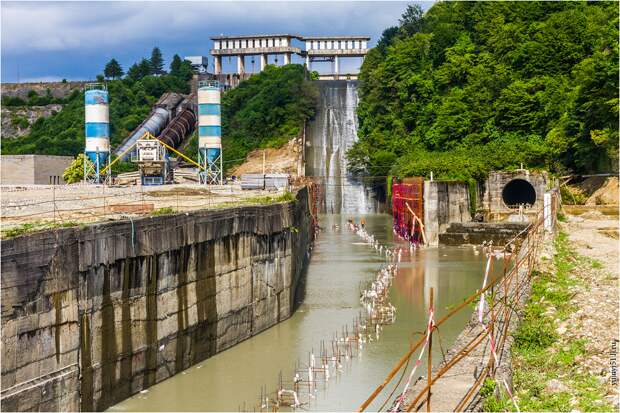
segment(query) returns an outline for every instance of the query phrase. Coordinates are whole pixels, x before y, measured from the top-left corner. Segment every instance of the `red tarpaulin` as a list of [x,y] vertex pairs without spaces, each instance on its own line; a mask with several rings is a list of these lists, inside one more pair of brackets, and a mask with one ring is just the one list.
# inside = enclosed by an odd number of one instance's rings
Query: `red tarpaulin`
[[[394,231],[397,235],[406,240],[411,242],[418,243],[423,239],[421,232],[423,227],[420,224],[424,217],[423,204],[423,198],[424,178],[420,177],[415,177],[411,178],[405,178],[400,182],[392,184],[392,203],[393,225]],[[413,213],[417,216],[420,221],[415,220]]]

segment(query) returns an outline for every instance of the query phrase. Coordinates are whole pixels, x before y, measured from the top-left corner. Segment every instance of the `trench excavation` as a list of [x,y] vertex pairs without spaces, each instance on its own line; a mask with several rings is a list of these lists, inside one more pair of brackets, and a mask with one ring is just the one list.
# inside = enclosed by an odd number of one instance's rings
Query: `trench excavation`
[[[479,288],[484,272],[484,258],[470,247],[443,247],[428,249],[413,249],[394,234],[391,215],[376,213],[379,203],[371,190],[351,176],[347,168],[346,151],[357,138],[355,108],[357,104],[356,81],[328,81],[319,83],[321,94],[317,117],[307,128],[306,174],[316,177],[321,196],[318,207],[323,213],[318,220],[322,230],[317,237],[308,268],[300,283],[292,316],[257,335],[184,370],[172,377],[110,408],[111,411],[179,410],[240,411],[302,410],[321,411],[350,411],[356,409],[425,327],[430,287],[434,289],[438,318],[447,312],[448,307]],[[379,315],[368,314],[368,293],[386,264],[385,249],[401,250],[401,261],[382,293]],[[447,322],[433,351],[434,360],[440,360],[443,352],[462,330],[469,316],[464,312]],[[362,218],[366,221],[365,229],[381,247],[379,251],[347,227],[349,219],[359,224]],[[379,400],[369,408],[378,410],[386,400]]]

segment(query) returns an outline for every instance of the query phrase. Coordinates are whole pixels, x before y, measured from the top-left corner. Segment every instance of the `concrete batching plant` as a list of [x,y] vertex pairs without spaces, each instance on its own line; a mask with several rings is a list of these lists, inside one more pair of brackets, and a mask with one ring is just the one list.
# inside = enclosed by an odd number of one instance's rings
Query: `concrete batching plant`
[[110,141],[109,114],[109,101],[107,87],[103,84],[95,83],[93,84],[88,84],[85,88],[85,155],[92,163],[94,168],[84,161],[84,180],[89,181],[100,182],[104,179],[100,175],[100,171],[104,169],[106,164],[110,159]]
[[221,95],[219,82],[215,81],[205,81],[199,82],[197,94],[198,103],[199,149],[199,163],[204,169],[200,173],[200,183],[207,184],[221,184],[223,181],[223,170],[221,136]]

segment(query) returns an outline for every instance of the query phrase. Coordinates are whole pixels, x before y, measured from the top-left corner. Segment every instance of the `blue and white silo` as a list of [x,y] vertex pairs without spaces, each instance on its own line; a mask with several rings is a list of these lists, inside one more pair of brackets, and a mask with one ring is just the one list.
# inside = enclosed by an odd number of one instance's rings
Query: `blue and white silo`
[[201,182],[209,184],[220,184],[222,181],[222,156],[221,133],[221,95],[218,81],[208,81],[206,82],[200,82],[197,95],[198,101],[199,149],[199,158],[200,162],[205,168],[205,172],[201,174]]
[[88,85],[85,94],[85,154],[94,164],[98,176],[98,171],[102,169],[109,156],[110,146],[109,109],[109,100],[107,88],[100,84]]

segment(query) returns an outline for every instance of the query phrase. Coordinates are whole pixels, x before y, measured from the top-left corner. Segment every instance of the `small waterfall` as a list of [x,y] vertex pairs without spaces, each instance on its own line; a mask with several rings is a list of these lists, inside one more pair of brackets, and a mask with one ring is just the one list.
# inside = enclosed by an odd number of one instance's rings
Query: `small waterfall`
[[306,175],[318,177],[323,187],[325,212],[330,213],[354,214],[375,212],[374,203],[370,200],[370,190],[365,187],[348,172],[346,153],[357,140],[357,118],[356,111],[358,102],[357,81],[318,81],[320,92],[320,99],[315,120],[308,125],[306,137]]

